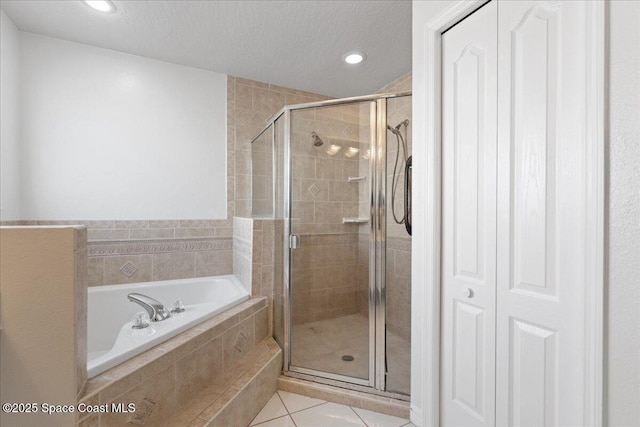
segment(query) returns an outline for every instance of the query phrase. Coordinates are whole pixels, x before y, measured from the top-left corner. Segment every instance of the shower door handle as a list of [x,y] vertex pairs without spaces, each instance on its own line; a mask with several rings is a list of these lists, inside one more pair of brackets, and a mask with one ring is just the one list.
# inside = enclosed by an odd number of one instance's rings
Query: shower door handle
[[297,249],[299,245],[299,236],[297,235],[290,235],[289,242],[289,247],[292,249]]
[[405,221],[405,227],[407,232],[410,236],[412,235],[411,216],[411,208],[412,210],[411,198],[412,176],[411,178],[412,168],[412,156],[409,157],[406,162],[404,178],[404,199]]

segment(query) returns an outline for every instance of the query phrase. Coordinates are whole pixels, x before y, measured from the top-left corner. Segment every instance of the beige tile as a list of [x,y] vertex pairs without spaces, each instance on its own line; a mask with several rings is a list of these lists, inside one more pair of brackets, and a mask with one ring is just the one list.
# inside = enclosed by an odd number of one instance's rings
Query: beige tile
[[249,217],[251,216],[251,200],[236,200],[235,205],[235,215]]
[[285,105],[285,94],[278,91],[269,90],[258,88],[253,88],[253,103],[252,108],[255,110],[265,111],[274,114]]
[[238,391],[222,409],[211,423],[210,427],[248,426],[259,410],[255,397],[255,383],[250,383],[248,386]]
[[83,419],[76,425],[79,427],[97,427],[100,425],[99,420],[99,414],[94,413]]
[[316,177],[319,179],[342,179],[342,160],[338,159],[334,157],[328,158],[318,158],[316,165]]
[[105,241],[114,240],[128,240],[129,236],[129,230],[125,229],[88,229],[88,241],[98,241],[107,240]]
[[271,86],[267,83],[266,83],[254,80],[242,78],[240,77],[234,77],[236,81],[236,87],[241,84],[248,85],[253,87],[266,88],[268,89]]
[[225,369],[228,369],[242,357],[248,353],[254,346],[255,341],[254,324],[253,318],[248,318],[231,328],[223,334],[223,349],[224,353],[223,357]]
[[305,201],[329,201],[329,181],[325,180],[309,179],[301,179],[300,182],[300,200]]
[[341,223],[342,221],[340,206],[340,202],[315,202],[315,223]]
[[114,225],[116,229],[133,229],[148,228],[149,226],[149,221],[145,220],[126,220],[124,221],[115,221]]
[[291,214],[292,222],[304,224],[307,223],[313,223],[316,217],[315,216],[317,212],[316,203],[312,201],[300,201],[298,202],[294,202],[292,207]]
[[254,318],[255,340],[256,345],[263,341],[267,336],[269,328],[268,319],[268,308],[264,308],[254,314]]
[[228,250],[226,251],[206,251],[196,252],[196,256],[195,260],[196,264],[196,276],[211,276],[231,274],[233,273],[233,251]]
[[153,239],[174,238],[174,228],[154,228],[146,229],[140,228],[142,229],[131,229],[129,232],[130,239]]
[[235,106],[238,108],[248,109],[252,109],[252,91],[253,87],[248,85],[242,84],[235,84]]
[[215,229],[208,227],[199,227],[197,228],[179,228],[175,229],[175,238],[194,238],[215,237]]
[[260,292],[261,296],[265,296],[273,299],[274,283],[274,270],[273,266],[264,266],[263,264],[262,269],[261,291]]
[[104,387],[99,393],[99,400],[100,404],[111,402],[113,399],[140,384],[142,380],[140,372],[134,371],[134,372],[117,380],[113,380]]
[[123,256],[109,256],[104,258],[104,269],[103,284],[108,285],[134,283],[152,281],[152,255],[125,255]]
[[109,220],[92,220],[90,221],[75,221],[76,223],[80,223],[85,224],[87,228],[92,229],[114,229],[115,227],[115,221]]
[[241,175],[237,174],[235,177],[235,195],[237,199],[251,199],[252,181],[252,175]]
[[222,350],[222,338],[219,337],[210,341],[176,362],[176,379],[178,403],[183,404],[187,402],[191,399],[202,389],[212,384],[223,375]]
[[297,156],[293,155],[292,158],[292,172],[293,176],[303,179],[306,178],[315,178],[316,159],[312,157],[301,156]]
[[209,225],[209,220],[180,220],[179,223],[179,227],[182,228],[199,228],[208,227]]
[[87,286],[98,286],[103,285],[104,269],[104,257],[88,257],[87,261],[88,265]]
[[395,270],[396,274],[410,277],[411,269],[411,253],[402,251],[395,251]]
[[153,254],[153,280],[167,280],[185,278],[195,277],[195,253],[191,252],[186,252],[182,253],[169,253]]
[[247,150],[235,150],[235,172],[236,176],[239,175],[251,175],[251,152]]
[[329,201],[339,201],[354,202],[358,201],[358,192],[359,188],[357,183],[351,183],[344,181],[335,181],[331,180],[333,181],[329,181]]
[[215,228],[214,236],[217,237],[227,237],[231,238],[233,234],[233,228],[231,227],[221,227],[219,228]]
[[[101,414],[100,420],[102,425],[110,426],[113,425],[125,425],[127,422],[135,424],[139,424],[143,422],[148,425],[162,425],[165,420],[175,412],[176,406],[175,370],[173,366],[160,372],[137,386],[126,393],[117,397],[113,402],[126,404],[133,403],[136,405],[136,412],[127,414],[113,412]],[[142,414],[147,414],[146,418]],[[133,420],[142,420],[137,422]]]
[[150,220],[149,222],[148,220],[149,226],[149,228],[175,228],[179,226],[179,221],[177,220]]

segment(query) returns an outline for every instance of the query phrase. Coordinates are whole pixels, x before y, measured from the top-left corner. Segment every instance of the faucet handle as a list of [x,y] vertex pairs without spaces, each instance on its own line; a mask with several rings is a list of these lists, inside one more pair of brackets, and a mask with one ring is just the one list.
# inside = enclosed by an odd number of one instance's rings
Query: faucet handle
[[144,312],[145,311],[141,311],[136,313],[132,320],[133,325],[132,326],[133,329],[143,329],[149,326],[149,323],[150,319],[148,313]]
[[184,305],[181,299],[177,299],[172,305],[171,312],[174,313],[180,313],[185,311],[186,310]]

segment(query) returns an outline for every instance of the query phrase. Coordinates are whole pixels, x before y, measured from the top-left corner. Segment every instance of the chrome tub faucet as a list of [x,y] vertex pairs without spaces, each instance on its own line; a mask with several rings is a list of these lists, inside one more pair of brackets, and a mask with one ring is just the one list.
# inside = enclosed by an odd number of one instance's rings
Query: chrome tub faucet
[[151,321],[156,322],[164,320],[171,316],[170,312],[165,308],[163,304],[156,300],[148,296],[142,294],[136,293],[131,293],[127,295],[129,300],[138,304],[144,308],[147,312]]

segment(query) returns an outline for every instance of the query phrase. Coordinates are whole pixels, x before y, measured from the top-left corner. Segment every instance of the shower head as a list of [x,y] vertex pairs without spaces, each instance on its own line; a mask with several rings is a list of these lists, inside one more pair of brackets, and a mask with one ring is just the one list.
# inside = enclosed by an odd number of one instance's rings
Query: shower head
[[314,147],[320,147],[324,145],[324,143],[320,137],[318,136],[316,132],[312,132],[311,135]]

